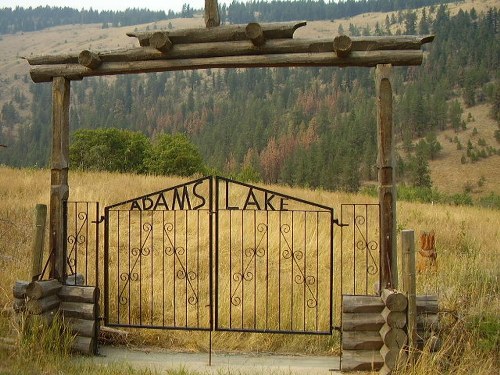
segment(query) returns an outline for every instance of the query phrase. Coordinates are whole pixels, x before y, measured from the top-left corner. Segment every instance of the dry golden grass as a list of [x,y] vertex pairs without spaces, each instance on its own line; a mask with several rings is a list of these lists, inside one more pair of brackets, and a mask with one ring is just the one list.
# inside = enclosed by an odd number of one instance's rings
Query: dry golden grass
[[[418,294],[439,294],[441,308],[451,311],[458,320],[458,324],[445,313],[444,349],[436,354],[424,352],[418,363],[419,373],[424,373],[433,366],[439,366],[439,373],[447,374],[458,373],[489,374],[498,364],[498,335],[500,303],[499,277],[500,273],[500,249],[498,240],[500,236],[500,212],[476,207],[461,207],[398,202],[398,229],[415,229],[417,234],[421,231],[435,230],[438,256],[438,271],[417,275]],[[12,303],[11,289],[15,279],[28,279],[30,250],[34,232],[33,217],[35,204],[40,203],[48,204],[50,179],[49,171],[0,167],[0,265],[2,272],[0,283],[0,306],[8,306]],[[70,200],[99,200],[103,206],[166,188],[185,181],[178,178],[95,173],[70,172]],[[288,335],[271,335],[216,332],[213,336],[214,350],[281,351],[310,353],[339,354],[339,336],[323,337]],[[172,331],[144,330],[134,330],[131,344],[207,351],[209,341],[208,333],[198,332],[189,333]],[[317,202],[338,209],[341,203],[373,203],[375,199],[358,195],[274,186],[268,188],[290,195]],[[335,257],[338,262],[339,230],[335,228]],[[8,324],[2,321],[1,330],[4,335],[9,331]],[[492,322],[493,328],[485,328],[477,322]],[[478,368],[472,360],[476,357],[482,358]],[[335,274],[336,285],[338,289],[338,274]],[[492,329],[497,338],[488,334]],[[344,268],[351,268],[348,260]],[[458,348],[456,342],[460,342],[462,346]]]

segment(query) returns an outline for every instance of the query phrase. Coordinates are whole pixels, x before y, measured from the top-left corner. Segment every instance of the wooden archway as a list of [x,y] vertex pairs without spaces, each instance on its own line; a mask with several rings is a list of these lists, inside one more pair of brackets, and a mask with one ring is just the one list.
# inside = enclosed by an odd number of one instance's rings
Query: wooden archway
[[394,172],[392,90],[391,75],[393,66],[409,66],[420,65],[423,60],[422,45],[433,41],[434,36],[411,36],[349,37],[344,35],[323,39],[293,39],[295,29],[306,25],[305,21],[282,23],[235,25],[220,26],[217,0],[205,0],[205,18],[206,28],[133,33],[127,35],[138,38],[140,47],[103,52],[82,51],[78,54],[41,56],[27,59],[31,67],[30,72],[33,82],[52,82],[52,117],[53,135],[51,168],[50,221],[50,248],[55,254],[52,260],[51,275],[61,280],[65,277],[64,230],[64,203],[69,197],[68,173],[69,165],[69,110],[71,81],[94,76],[215,68],[288,67],[347,67],[356,66],[376,68],[377,121],[378,127],[378,165],[379,199],[381,216],[380,229],[380,288],[396,288],[398,284],[397,275],[396,240],[396,205]]

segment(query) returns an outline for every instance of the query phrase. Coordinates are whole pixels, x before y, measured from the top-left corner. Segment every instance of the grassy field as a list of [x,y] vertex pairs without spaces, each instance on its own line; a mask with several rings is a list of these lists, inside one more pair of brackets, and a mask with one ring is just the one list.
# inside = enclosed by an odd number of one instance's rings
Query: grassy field
[[[439,294],[441,309],[448,312],[442,314],[444,325],[441,333],[444,343],[442,350],[435,354],[423,353],[414,373],[471,374],[491,374],[499,366],[500,296],[499,278],[500,274],[500,212],[476,207],[429,205],[406,202],[398,202],[398,229],[415,229],[417,236],[420,231],[435,230],[438,255],[438,271],[418,274],[417,286],[419,294]],[[29,278],[30,250],[34,233],[34,206],[38,203],[48,204],[50,175],[48,170],[22,170],[0,167],[0,265],[2,272],[0,283],[0,306],[8,307],[12,304],[11,290],[15,280]],[[179,184],[185,180],[175,178],[97,173],[70,172],[70,200],[99,201],[103,206]],[[213,337],[214,351],[239,351],[294,352],[337,355],[339,351],[338,336],[324,337],[285,335],[268,335],[216,332]],[[72,363],[63,348],[51,348],[49,336],[42,352],[56,353],[49,362],[44,355],[27,354],[34,348],[32,344],[20,341],[19,324],[4,316],[0,320],[0,336],[13,338],[17,342],[15,351],[0,350],[2,361],[0,373],[38,373],[39,368],[46,374],[58,373],[60,368],[75,369],[64,373],[77,373],[90,364]],[[208,334],[152,330],[146,331],[132,331],[130,344],[203,351],[208,350]],[[341,203],[361,203],[374,202],[373,198],[359,195],[297,189],[279,186],[267,187],[289,195],[320,203],[338,210]],[[106,374],[121,373],[122,369],[100,369]]]

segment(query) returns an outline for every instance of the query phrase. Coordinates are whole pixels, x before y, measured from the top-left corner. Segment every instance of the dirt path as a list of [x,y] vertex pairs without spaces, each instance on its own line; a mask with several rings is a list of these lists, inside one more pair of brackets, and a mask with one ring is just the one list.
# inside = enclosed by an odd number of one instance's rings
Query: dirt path
[[208,366],[209,357],[207,353],[180,353],[164,351],[150,351],[107,346],[99,348],[101,355],[92,359],[96,363],[108,363],[112,362],[125,363],[137,368],[149,368],[160,372],[171,369],[182,369],[203,374],[226,374],[251,375],[255,374],[292,375],[314,375],[341,374],[330,369],[339,369],[339,357],[296,356],[263,354],[231,354],[213,353],[212,358],[212,365]]

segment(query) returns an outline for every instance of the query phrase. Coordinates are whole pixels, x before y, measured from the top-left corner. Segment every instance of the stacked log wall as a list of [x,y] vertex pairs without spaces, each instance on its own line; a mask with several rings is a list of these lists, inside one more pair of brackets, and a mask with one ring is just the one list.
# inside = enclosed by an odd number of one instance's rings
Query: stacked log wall
[[75,337],[72,348],[76,351],[84,354],[93,355],[97,354],[98,350],[97,342],[99,329],[99,290],[97,287],[64,285],[61,289],[59,295],[61,301],[60,309],[64,320],[68,325]]
[[342,371],[368,371],[379,370],[383,365],[383,359],[380,353],[383,342],[379,332],[385,322],[382,313],[385,306],[382,300],[379,296],[348,296],[344,295],[342,307],[342,358],[341,367]]

